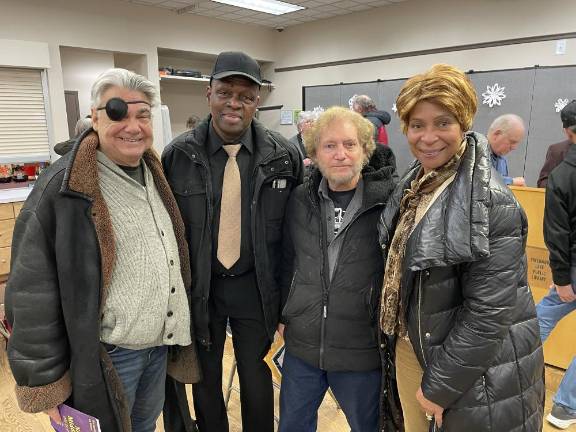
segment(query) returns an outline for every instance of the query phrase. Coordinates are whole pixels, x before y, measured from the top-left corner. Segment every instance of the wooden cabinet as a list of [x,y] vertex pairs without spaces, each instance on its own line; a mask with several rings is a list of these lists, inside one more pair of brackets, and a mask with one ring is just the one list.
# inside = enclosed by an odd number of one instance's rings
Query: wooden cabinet
[[[17,218],[24,203],[22,202],[16,202],[14,203],[8,203],[0,204],[0,280],[5,280],[9,272],[10,268],[11,248],[13,232],[16,218]],[[2,303],[2,299],[0,299],[0,303]]]
[[10,267],[11,251],[11,247],[4,247],[0,248],[0,275],[6,275],[9,273]]
[[[548,293],[552,280],[548,253],[543,236],[543,222],[545,202],[545,189],[525,187],[510,187],[526,213],[529,226],[526,249],[528,269],[528,281],[536,304]],[[576,354],[576,346],[572,343],[574,336],[574,328],[576,328],[576,314],[572,313],[561,320],[546,341],[544,345],[545,362],[550,365],[566,369]]]

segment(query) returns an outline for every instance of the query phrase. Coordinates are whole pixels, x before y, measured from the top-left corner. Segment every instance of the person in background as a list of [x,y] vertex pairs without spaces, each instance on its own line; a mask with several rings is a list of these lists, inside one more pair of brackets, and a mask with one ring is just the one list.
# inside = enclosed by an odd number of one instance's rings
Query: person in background
[[384,145],[388,145],[388,137],[385,125],[389,124],[391,119],[390,115],[387,111],[378,110],[374,101],[368,95],[356,95],[352,100],[352,110],[360,114],[371,122],[374,126],[374,141],[379,144]]
[[396,102],[403,132],[416,159],[401,179],[384,210],[379,223],[380,240],[386,261],[381,303],[380,326],[386,336],[396,336],[395,358],[398,389],[405,422],[405,432],[426,432],[440,428],[448,432],[475,432],[506,431],[541,432],[545,391],[543,379],[544,362],[533,298],[527,283],[525,248],[528,227],[526,216],[510,190],[490,164],[491,152],[485,137],[470,130],[477,107],[477,95],[468,77],[461,71],[449,65],[435,65],[430,70],[409,79],[402,88]]
[[[179,136],[165,149],[162,159],[164,169],[184,219],[192,269],[192,293],[196,334],[199,342],[199,357],[204,379],[193,387],[193,398],[198,427],[201,432],[224,432],[230,429],[222,391],[222,361],[228,321],[230,326],[239,375],[242,427],[245,432],[274,432],[274,403],[271,371],[264,360],[276,332],[280,311],[280,291],[278,280],[281,267],[281,243],[286,204],[293,189],[302,182],[303,168],[298,150],[279,134],[268,129],[253,117],[258,106],[262,80],[258,63],[243,52],[222,52],[217,57],[207,92],[210,115],[194,129]],[[180,417],[190,418],[183,386],[179,386]],[[165,427],[168,432],[181,432],[175,418]]]
[[[550,173],[563,161],[572,145],[572,141],[568,138],[567,140],[554,144],[550,145],[546,154],[545,162],[540,172],[537,184],[538,188],[546,188]],[[567,124],[569,124],[570,120],[576,112],[576,100],[573,100],[562,109],[560,115],[563,125],[564,133],[568,136],[569,132]]]
[[186,124],[186,129],[190,130],[195,128],[197,124],[201,121],[200,117],[199,117],[195,115],[190,115],[192,116],[188,117]]
[[78,120],[75,126],[74,137],[66,141],[58,143],[54,147],[54,152],[61,156],[62,156],[69,152],[72,148],[78,137],[85,131],[92,127],[92,123],[91,116],[89,115],[84,118]]
[[310,165],[312,161],[307,155],[306,149],[303,140],[303,134],[314,125],[314,123],[318,116],[318,113],[314,111],[300,111],[298,116],[297,125],[297,134],[288,140],[296,146],[302,158],[303,162],[306,167]]
[[[544,342],[561,319],[576,311],[576,148],[576,101],[573,101],[562,110],[561,115],[565,133],[572,143],[564,159],[549,175],[547,184],[544,217],[544,240],[549,251],[550,265],[552,272],[553,285],[548,293],[537,306],[541,337]],[[554,403],[551,411],[546,418],[548,422],[561,429],[566,429],[576,423],[576,358],[574,356],[553,399]]]
[[11,271],[6,290],[6,315],[13,329],[8,346],[8,358],[16,383],[16,394],[20,408],[26,412],[46,412],[55,422],[61,423],[58,407],[63,403],[99,419],[101,430],[108,432],[153,432],[163,405],[166,372],[183,383],[195,383],[200,377],[189,304],[190,270],[183,222],[157,156],[153,150],[152,109],[158,102],[158,90],[146,78],[124,69],[110,69],[99,76],[92,87],[92,129],[86,130],[77,140],[73,149],[45,170],[37,181],[17,220],[13,236]]
[[379,352],[377,315],[380,287],[384,270],[377,233],[377,220],[394,186],[395,163],[393,154],[389,147],[374,145],[371,123],[356,113],[340,107],[332,107],[323,113],[305,136],[306,145],[315,167],[306,182],[295,190],[288,203],[286,224],[282,247],[284,254],[281,283],[283,311],[279,332],[285,336],[286,350],[283,358],[279,432],[314,432],[317,428],[317,411],[329,387],[344,412],[352,431],[378,432],[381,365]]
[[489,145],[491,149],[491,157],[492,165],[502,176],[506,185],[521,186],[526,186],[524,177],[509,177],[507,160],[504,156],[516,149],[524,137],[525,133],[525,128],[523,120],[518,116],[514,114],[504,114],[493,121],[488,130],[487,137]]

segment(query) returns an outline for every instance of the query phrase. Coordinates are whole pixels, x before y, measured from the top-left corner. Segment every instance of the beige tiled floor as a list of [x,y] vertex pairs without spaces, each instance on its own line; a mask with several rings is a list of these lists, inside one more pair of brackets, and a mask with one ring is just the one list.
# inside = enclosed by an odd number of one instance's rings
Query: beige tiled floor
[[[35,415],[24,414],[18,408],[13,393],[14,382],[9,370],[5,353],[4,347],[0,345],[0,432],[38,432],[51,431],[47,417],[41,414]],[[319,414],[319,424],[318,431],[325,432],[340,432],[349,431],[345,418],[328,394],[321,407]],[[230,432],[241,432],[241,424],[238,391],[232,391],[229,407]],[[547,367],[547,379],[546,412],[550,410],[551,399],[562,377],[562,371]],[[232,353],[231,346],[227,345],[225,353],[224,368],[224,382],[226,382],[232,362]],[[543,430],[545,432],[557,431],[558,430],[546,423]],[[157,431],[164,432],[160,419]],[[237,376],[234,382],[234,388],[238,388]],[[576,426],[570,430],[576,432]],[[278,391],[276,390],[275,395],[278,399]]]

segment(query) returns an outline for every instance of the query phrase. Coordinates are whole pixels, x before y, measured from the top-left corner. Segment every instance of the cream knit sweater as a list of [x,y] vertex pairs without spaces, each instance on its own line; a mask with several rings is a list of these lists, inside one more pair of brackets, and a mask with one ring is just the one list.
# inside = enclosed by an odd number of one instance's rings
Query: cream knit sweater
[[130,349],[140,349],[163,345],[187,345],[191,344],[190,329],[190,313],[187,297],[181,275],[178,248],[170,217],[155,186],[151,172],[143,162],[145,187],[134,180],[98,150],[98,166],[99,184],[111,217],[115,239],[115,264],[101,322],[101,341]]

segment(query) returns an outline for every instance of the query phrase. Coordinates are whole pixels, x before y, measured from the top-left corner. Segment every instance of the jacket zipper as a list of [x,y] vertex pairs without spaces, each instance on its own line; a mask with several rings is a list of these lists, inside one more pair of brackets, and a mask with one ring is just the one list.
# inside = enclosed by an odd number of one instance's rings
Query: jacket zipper
[[419,339],[422,357],[425,365],[425,367],[427,367],[427,363],[424,351],[423,344],[422,336],[421,319],[422,294],[422,271],[420,271],[419,273],[419,277],[418,300],[418,327]]
[[[319,362],[319,368],[324,369],[325,338],[326,329],[327,311],[329,296],[329,289],[331,282],[326,289],[326,280],[324,275],[324,271],[326,264],[326,257],[324,253],[324,263],[321,269],[321,280],[323,281],[322,306],[321,331]],[[377,203],[364,209],[360,209],[347,226],[346,231],[343,235],[347,235],[348,228],[362,215],[378,205],[382,203]],[[319,229],[321,234],[320,243],[320,247],[323,252],[324,249],[324,241],[325,231],[322,222],[323,215],[321,210],[320,212],[320,227]],[[334,274],[338,267],[341,255],[340,253],[334,267]],[[346,236],[343,241],[343,243],[346,239]]]
[[485,378],[485,375],[482,375],[482,381],[483,387],[486,397],[488,411],[489,425],[489,429],[492,430],[492,413],[491,408],[488,391]]
[[[207,165],[201,159],[200,155],[194,150],[191,157],[189,156],[192,162],[201,166],[203,170],[204,179],[206,195],[207,217],[208,222],[206,225],[208,238],[212,240],[212,230],[211,232],[213,214],[213,210],[211,202],[212,190],[211,179],[209,178]],[[210,294],[210,289],[205,293],[203,293],[202,300],[203,312],[208,313],[208,305]],[[206,339],[200,340],[209,352],[211,348],[211,337],[209,333]],[[207,246],[210,260],[212,256],[212,241],[210,240]]]
[[[320,275],[322,283],[322,308],[320,344],[319,361],[319,368],[324,369],[325,338],[327,313],[328,293],[329,286],[328,285],[325,277],[326,261],[326,255],[323,253],[323,258],[322,265],[320,269]],[[325,237],[326,235],[322,221],[325,216],[320,208],[318,208],[319,214],[320,250],[323,251],[326,241]]]

